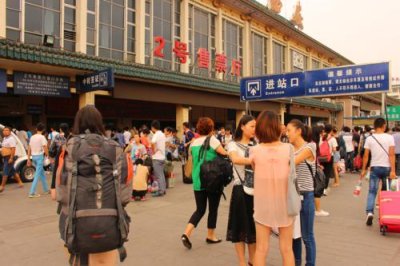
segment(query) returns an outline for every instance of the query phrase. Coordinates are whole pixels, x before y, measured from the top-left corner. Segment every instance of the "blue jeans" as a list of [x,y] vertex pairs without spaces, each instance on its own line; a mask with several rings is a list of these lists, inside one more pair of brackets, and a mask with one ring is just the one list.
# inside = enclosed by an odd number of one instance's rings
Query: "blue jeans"
[[369,185],[369,190],[367,202],[366,212],[369,213],[374,213],[375,202],[377,193],[379,186],[379,181],[382,180],[382,191],[386,191],[386,180],[390,173],[390,167],[371,167]]
[[36,189],[39,179],[41,179],[44,193],[45,192],[48,192],[49,190],[47,183],[45,174],[43,166],[44,162],[44,155],[33,155],[32,157],[33,165],[34,163],[36,169],[33,182],[31,186],[30,192],[29,194],[31,195],[36,193]]
[[[314,192],[305,192],[303,195],[304,199],[302,201],[302,205],[300,213],[301,227],[302,238],[306,249],[306,266],[314,266],[316,261],[316,245],[314,235],[314,219],[315,213]],[[297,241],[293,247],[293,250],[295,255],[296,265],[301,265],[302,244]]]

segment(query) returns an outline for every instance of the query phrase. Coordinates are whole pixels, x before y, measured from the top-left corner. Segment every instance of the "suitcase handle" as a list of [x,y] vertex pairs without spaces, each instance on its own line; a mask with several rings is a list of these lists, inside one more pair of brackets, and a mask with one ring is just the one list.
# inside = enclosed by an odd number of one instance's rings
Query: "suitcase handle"
[[397,182],[396,187],[396,192],[400,191],[399,184],[399,180],[398,178],[391,180],[393,179],[387,178],[386,181],[386,185],[387,191],[393,191],[391,190],[391,186],[390,186],[392,181],[396,181]]

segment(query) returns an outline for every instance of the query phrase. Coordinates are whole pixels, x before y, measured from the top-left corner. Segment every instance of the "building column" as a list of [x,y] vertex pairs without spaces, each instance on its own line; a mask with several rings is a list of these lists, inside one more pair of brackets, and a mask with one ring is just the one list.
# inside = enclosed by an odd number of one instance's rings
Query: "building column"
[[[180,37],[182,42],[188,45],[189,45],[189,0],[181,0],[181,13],[180,17],[181,25],[181,35]],[[181,68],[180,68],[182,73],[189,73],[189,68],[190,60],[186,60],[188,61],[184,64],[181,64]],[[192,51],[195,53],[198,51]],[[189,56],[188,59],[190,58]]]
[[87,48],[87,0],[81,0],[76,2],[76,52],[78,52],[86,54]]
[[312,127],[312,118],[310,115],[308,118],[308,126],[311,127]]
[[287,45],[285,61],[285,66],[284,73],[292,72],[291,65],[292,56],[291,55],[291,46],[289,42],[288,41]]
[[183,134],[183,126],[182,126],[184,122],[189,122],[189,107],[184,106],[180,105],[176,105],[176,127],[178,136],[182,136]]
[[268,38],[267,53],[267,73],[269,74],[273,74],[274,70],[273,52],[273,37],[271,33]]
[[[215,42],[216,54],[219,54],[224,53],[223,40],[223,18],[222,9],[220,8],[219,7],[216,19],[215,31]],[[223,80],[224,73],[216,73],[216,78],[220,80]]]
[[0,38],[6,38],[6,0],[0,0]]
[[281,104],[280,108],[280,112],[279,117],[280,115],[280,120],[281,124],[285,124],[285,116],[286,108],[285,104]]
[[146,34],[145,27],[145,20],[146,16],[145,7],[145,1],[141,0],[142,1],[136,1],[136,16],[135,39],[136,37],[135,44],[135,52],[136,56],[135,57],[136,63],[141,64],[145,64],[145,32]]
[[95,105],[95,97],[96,93],[94,92],[88,92],[79,95],[79,109],[80,109],[88,105]]
[[237,128],[241,119],[246,113],[246,111],[242,110],[236,110],[236,128]]
[[251,51],[252,51],[251,46],[251,24],[248,20],[244,22],[243,43],[243,60],[242,64],[243,72],[243,77],[247,77],[252,75],[252,70],[251,68],[252,64]]

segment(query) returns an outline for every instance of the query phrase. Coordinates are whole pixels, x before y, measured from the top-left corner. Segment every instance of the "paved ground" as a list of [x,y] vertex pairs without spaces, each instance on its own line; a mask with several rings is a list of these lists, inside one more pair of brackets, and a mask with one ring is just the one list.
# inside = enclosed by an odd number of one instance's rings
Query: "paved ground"
[[[128,210],[133,219],[131,229],[130,240],[127,245],[128,257],[124,265],[134,265],[139,266],[156,265],[237,265],[233,245],[228,242],[213,246],[205,244],[206,231],[204,218],[192,237],[193,249],[189,251],[184,249],[180,241],[180,236],[195,206],[191,186],[182,184],[180,176],[178,173],[176,186],[168,190],[167,196],[163,198],[152,198],[145,202],[134,202],[129,205]],[[390,234],[384,237],[379,234],[379,229],[375,219],[373,227],[365,227],[364,209],[367,186],[364,185],[360,198],[353,198],[352,193],[356,177],[355,175],[346,175],[342,180],[342,184],[339,188],[331,189],[331,194],[323,199],[323,208],[332,214],[328,218],[316,218],[317,264],[325,266],[336,265],[362,266],[367,265],[400,265],[400,234]],[[15,184],[9,184],[6,191],[0,195],[0,265],[27,265],[31,266],[42,265],[67,265],[67,257],[58,236],[58,227],[57,216],[55,212],[56,204],[47,196],[36,199],[28,199],[29,184],[23,189],[18,189]],[[225,238],[230,194],[230,189],[227,189],[228,201],[221,201],[217,232],[219,236]],[[273,238],[267,265],[281,265],[277,239]]]

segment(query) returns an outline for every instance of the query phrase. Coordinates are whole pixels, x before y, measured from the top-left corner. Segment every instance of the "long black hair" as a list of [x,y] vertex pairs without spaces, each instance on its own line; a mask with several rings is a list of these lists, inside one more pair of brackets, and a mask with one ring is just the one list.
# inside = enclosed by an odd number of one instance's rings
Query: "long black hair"
[[240,141],[242,139],[243,135],[243,131],[241,127],[254,120],[256,119],[253,116],[249,115],[244,115],[240,120],[235,132],[234,139],[236,141]]
[[74,135],[85,134],[85,131],[88,130],[92,133],[103,135],[105,135],[105,131],[103,123],[102,115],[101,114],[96,107],[92,106],[93,105],[88,105],[79,110],[76,115],[74,123],[73,132]]
[[290,124],[297,129],[300,129],[301,131],[301,135],[304,141],[309,142],[313,139],[312,138],[311,129],[306,125],[304,123],[297,119],[294,119],[289,122],[289,124]]

